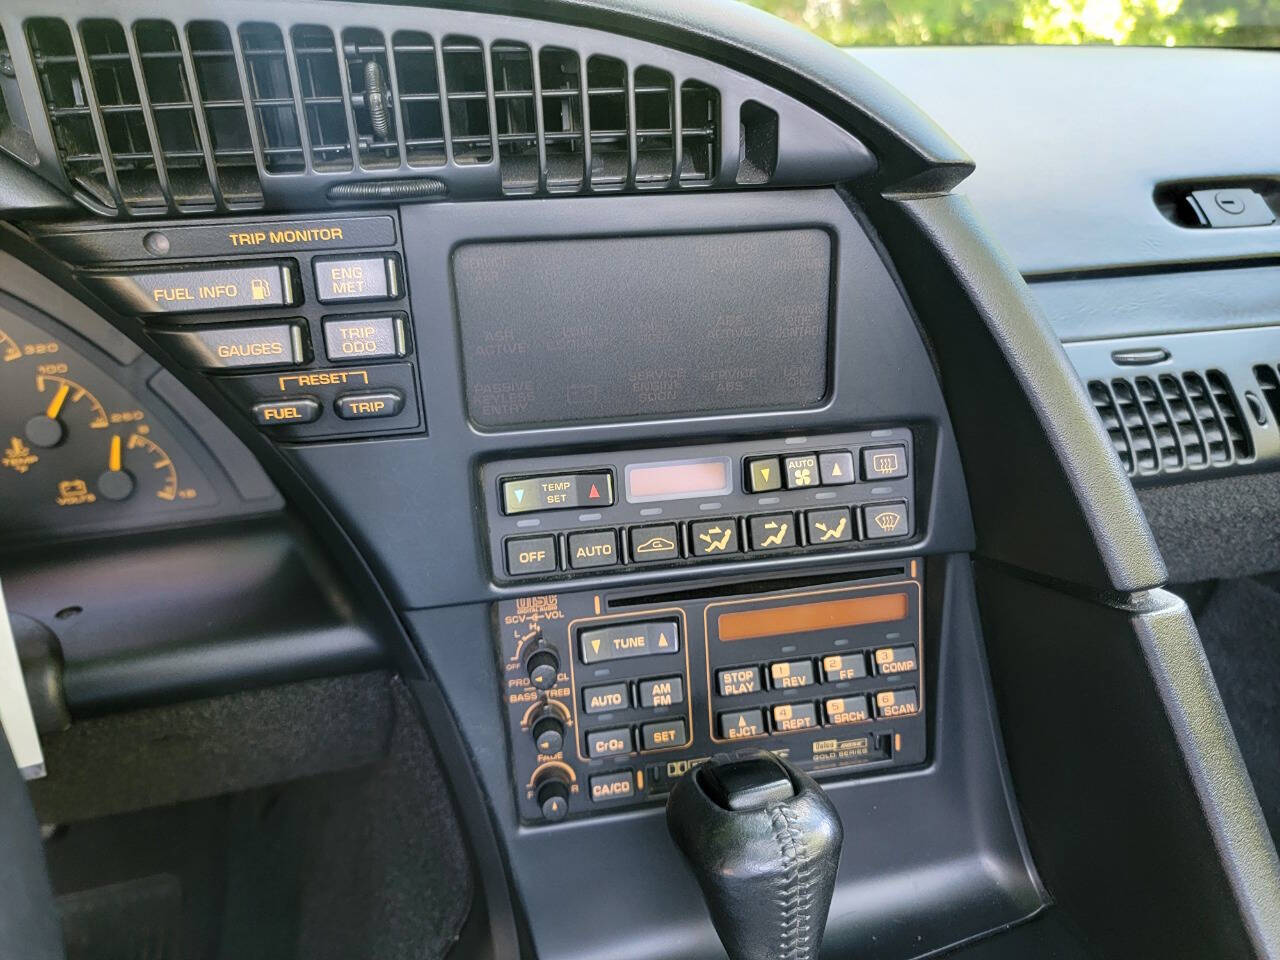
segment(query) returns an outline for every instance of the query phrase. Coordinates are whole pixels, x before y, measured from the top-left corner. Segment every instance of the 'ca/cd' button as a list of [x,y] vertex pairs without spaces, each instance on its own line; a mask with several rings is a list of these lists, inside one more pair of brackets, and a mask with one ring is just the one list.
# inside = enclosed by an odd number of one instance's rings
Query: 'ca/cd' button
[[354,394],[348,394],[337,398],[334,403],[336,411],[341,418],[348,420],[368,419],[389,417],[397,415],[403,407],[403,397],[399,392],[392,390]]

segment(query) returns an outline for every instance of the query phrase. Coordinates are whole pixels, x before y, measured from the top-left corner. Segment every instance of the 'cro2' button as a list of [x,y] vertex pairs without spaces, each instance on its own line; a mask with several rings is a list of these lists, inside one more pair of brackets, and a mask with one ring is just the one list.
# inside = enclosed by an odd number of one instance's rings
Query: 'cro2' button
[[340,417],[346,420],[357,420],[389,417],[397,415],[403,407],[403,397],[398,391],[388,390],[384,391],[350,394],[338,397],[334,402],[335,410]]

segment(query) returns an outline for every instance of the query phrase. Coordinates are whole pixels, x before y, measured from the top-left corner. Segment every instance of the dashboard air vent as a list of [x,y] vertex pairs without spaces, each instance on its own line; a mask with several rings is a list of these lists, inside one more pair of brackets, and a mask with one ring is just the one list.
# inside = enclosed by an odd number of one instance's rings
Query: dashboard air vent
[[1092,403],[1127,473],[1131,476],[1148,476],[1248,462],[1253,456],[1252,441],[1227,377],[1218,370],[1166,375],[1088,381],[1088,389]]
[[383,31],[369,27],[247,22],[231,27],[220,21],[139,20],[131,25],[95,17],[71,26],[63,19],[38,17],[26,21],[27,38],[62,170],[87,204],[102,214],[141,216],[251,209],[284,203],[295,193],[317,193],[304,174],[359,176],[360,171],[409,175],[417,168],[442,167],[441,180],[458,179],[464,196],[569,194],[697,187],[717,183],[722,144],[721,91],[705,82],[675,76],[668,70],[562,46],[413,30]]
[[1271,411],[1273,420],[1280,421],[1280,379],[1277,375],[1277,367],[1272,365],[1260,365],[1254,366],[1254,373],[1264,397]]

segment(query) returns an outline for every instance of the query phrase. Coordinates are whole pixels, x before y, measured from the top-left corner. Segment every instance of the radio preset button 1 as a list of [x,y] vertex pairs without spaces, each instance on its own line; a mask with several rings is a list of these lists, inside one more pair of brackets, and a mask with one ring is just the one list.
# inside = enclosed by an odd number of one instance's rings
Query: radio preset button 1
[[773,727],[777,733],[788,733],[816,727],[818,723],[817,711],[814,703],[804,703],[775,705],[771,708]]
[[781,489],[783,483],[782,468],[780,458],[776,457],[749,459],[747,463],[748,492],[755,493],[769,492]]
[[507,573],[513,576],[521,576],[540,573],[554,572],[557,568],[556,557],[556,537],[548,535],[517,538],[509,538],[505,544]]
[[861,508],[865,537],[870,540],[903,537],[908,535],[909,529],[905,501],[865,506]]
[[718,723],[720,738],[727,740],[735,740],[746,739],[765,735],[767,731],[765,727],[763,710],[759,709],[738,710],[719,714]]
[[820,475],[822,485],[828,486],[852,484],[856,481],[853,454],[849,451],[833,451],[819,454]]
[[323,303],[393,299],[401,295],[398,261],[391,254],[367,257],[344,258],[316,258],[313,262],[317,299]]
[[769,672],[772,688],[776,690],[783,689],[795,689],[811,685],[815,682],[813,663],[807,659],[772,663],[769,667]]
[[876,716],[881,719],[887,719],[915,715],[919,709],[917,693],[914,687],[904,689],[876,692],[875,697],[875,704]]
[[617,535],[612,529],[570,534],[568,538],[568,556],[570,567],[577,569],[612,566],[619,563]]
[[335,411],[343,420],[358,420],[391,417],[399,414],[403,406],[403,397],[397,390],[381,391],[342,395],[334,401]]
[[805,515],[808,545],[815,546],[852,541],[854,537],[854,525],[852,515],[848,507],[807,511]]
[[861,453],[863,479],[870,481],[896,479],[906,477],[908,473],[905,445],[897,445],[874,448],[864,448]]
[[582,630],[579,635],[581,660],[585,665],[627,658],[675,653],[681,648],[679,630],[675,621],[658,621],[652,622],[615,624]]
[[784,466],[785,472],[785,484],[788,489],[804,488],[818,486],[821,480],[817,456],[813,454],[801,454],[786,457]]
[[588,732],[586,738],[588,756],[593,759],[603,758],[630,753],[632,749],[631,731],[629,727],[622,727],[604,730]]
[[863,695],[829,698],[824,703],[824,710],[827,724],[842,725],[866,722],[871,719],[867,698]]
[[672,523],[652,526],[630,528],[630,553],[632,562],[643,563],[679,559],[680,555],[678,526]]
[[606,472],[549,475],[502,481],[503,510],[507,515],[539,511],[576,508],[611,506],[614,502],[611,473]]
[[717,683],[719,694],[723,696],[739,696],[758,692],[762,689],[759,669],[753,666],[746,667],[722,669],[717,672]]
[[684,695],[682,678],[678,676],[643,680],[638,683],[638,690],[640,706],[644,708],[658,708],[684,703]]
[[823,656],[821,663],[825,682],[830,683],[859,679],[867,676],[866,660],[864,655],[860,653],[854,654],[834,654]]
[[634,792],[634,778],[631,770],[620,770],[613,772],[592,776],[588,779],[590,796],[593,802],[630,798]]
[[751,550],[758,551],[780,549],[797,546],[797,541],[794,516],[788,513],[748,517]]
[[317,419],[321,411],[320,405],[316,400],[309,398],[298,398],[290,400],[266,401],[255,404],[251,409],[255,422],[262,426],[284,425],[292,423],[309,423]]
[[641,749],[646,752],[667,749],[683,745],[687,741],[686,725],[683,719],[682,718],[643,724],[641,728]]
[[627,683],[621,682],[590,687],[583,689],[583,704],[585,713],[592,715],[630,708],[630,701]]
[[326,353],[329,361],[342,362],[401,357],[407,352],[404,318],[398,315],[364,317],[350,317],[327,319],[322,323]]
[[210,327],[186,330],[153,330],[150,335],[179,354],[188,365],[210,371],[276,366],[292,366],[305,362],[307,357],[302,327],[295,323],[277,323],[254,326]]
[[910,672],[918,669],[914,645],[897,647],[877,649],[874,653],[874,659],[876,666],[876,670],[879,675],[890,675]]
[[739,549],[738,543],[736,522],[729,517],[720,519],[694,522],[690,524],[690,540],[693,556],[698,557],[718,556],[722,554],[737,553]]

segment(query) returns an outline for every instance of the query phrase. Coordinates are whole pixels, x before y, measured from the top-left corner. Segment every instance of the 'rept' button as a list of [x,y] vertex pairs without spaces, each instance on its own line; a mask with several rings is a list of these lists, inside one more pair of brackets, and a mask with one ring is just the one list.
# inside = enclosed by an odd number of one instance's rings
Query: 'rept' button
[[292,366],[304,362],[307,358],[301,326],[292,322],[266,325],[227,327],[211,327],[188,330],[152,330],[151,335],[155,340],[173,351],[187,364],[196,368],[212,371],[272,366]]
[[324,320],[323,327],[326,354],[329,360],[335,362],[360,361],[404,356],[407,351],[404,317],[397,315],[366,317],[348,317]]
[[91,275],[86,278],[88,283],[127,312],[136,314],[191,313],[251,308],[256,309],[291,306],[299,302],[290,265],[277,262],[263,262],[254,264],[221,266],[190,270],[153,271],[115,275]]
[[312,422],[319,417],[321,408],[316,400],[309,398],[298,398],[293,400],[266,401],[255,404],[252,408],[252,413],[256,423],[261,426],[268,426]]
[[771,710],[774,731],[781,733],[787,733],[812,728],[818,725],[817,709],[813,703],[798,703],[774,705]]
[[323,303],[393,299],[401,295],[398,261],[391,254],[367,257],[316,258],[313,262],[317,298]]
[[520,576],[539,573],[553,572],[557,569],[556,558],[556,537],[548,535],[508,539],[505,543],[507,573],[512,576]]
[[687,739],[685,721],[681,719],[670,720],[644,724],[641,728],[642,750],[646,752],[667,749],[683,745]]
[[337,398],[334,403],[337,414],[343,419],[354,420],[389,417],[397,415],[403,407],[403,397],[399,392],[391,390],[345,395]]

